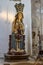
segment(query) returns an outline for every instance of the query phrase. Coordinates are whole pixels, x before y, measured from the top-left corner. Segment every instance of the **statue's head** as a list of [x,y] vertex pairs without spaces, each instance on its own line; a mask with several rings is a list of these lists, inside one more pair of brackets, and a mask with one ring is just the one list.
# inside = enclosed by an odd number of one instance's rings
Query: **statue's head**
[[24,17],[22,12],[18,12],[15,17],[17,19],[22,20],[23,18]]
[[24,5],[25,4],[19,3],[20,4],[16,3],[15,6],[17,13],[15,17],[16,21],[18,19],[22,21],[23,17],[23,13]]

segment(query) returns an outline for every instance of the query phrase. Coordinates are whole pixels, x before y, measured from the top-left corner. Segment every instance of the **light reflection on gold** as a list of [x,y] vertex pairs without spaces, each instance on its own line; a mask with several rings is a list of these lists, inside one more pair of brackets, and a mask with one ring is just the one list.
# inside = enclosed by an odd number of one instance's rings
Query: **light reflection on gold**
[[12,23],[14,19],[14,14],[10,12],[7,13],[6,11],[2,11],[0,14],[0,19],[7,20],[8,18],[8,21]]

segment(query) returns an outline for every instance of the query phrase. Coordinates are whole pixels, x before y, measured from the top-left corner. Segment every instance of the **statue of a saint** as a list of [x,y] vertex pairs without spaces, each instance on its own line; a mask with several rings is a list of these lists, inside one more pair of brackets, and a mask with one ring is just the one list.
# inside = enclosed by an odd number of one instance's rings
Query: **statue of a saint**
[[13,51],[20,52],[24,51],[24,45],[25,47],[24,42],[24,30],[23,17],[23,13],[22,12],[18,12],[15,17],[15,20],[13,21],[12,28],[12,33],[11,46]]
[[8,61],[12,60],[11,61],[17,60],[28,59],[28,56],[30,56],[26,53],[25,48],[25,39],[24,28],[23,17],[24,19],[23,12],[24,4],[21,3],[17,4],[16,2],[15,6],[17,13],[15,16],[15,19],[12,24],[12,33],[13,34],[9,35],[9,49],[8,53],[4,55],[5,57],[5,62],[7,60]]

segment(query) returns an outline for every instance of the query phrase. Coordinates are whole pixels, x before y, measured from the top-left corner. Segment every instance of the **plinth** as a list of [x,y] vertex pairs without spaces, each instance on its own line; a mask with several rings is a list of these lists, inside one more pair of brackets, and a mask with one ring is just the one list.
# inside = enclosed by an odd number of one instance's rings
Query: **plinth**
[[5,61],[11,62],[14,61],[26,60],[28,60],[29,55],[27,54],[19,55],[15,55],[5,54],[4,57],[5,57]]

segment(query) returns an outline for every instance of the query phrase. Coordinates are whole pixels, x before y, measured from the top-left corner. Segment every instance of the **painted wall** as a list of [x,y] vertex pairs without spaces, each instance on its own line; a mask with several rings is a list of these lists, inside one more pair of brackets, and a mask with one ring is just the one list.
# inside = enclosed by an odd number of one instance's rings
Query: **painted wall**
[[[9,35],[10,35],[12,30],[11,27],[12,29],[12,24],[14,17],[16,13],[16,11],[14,7],[14,4],[17,2],[14,3],[13,1],[5,0],[0,0],[0,57],[5,55],[3,54],[5,53],[9,50],[8,49]],[[23,1],[25,0],[20,1],[23,3],[24,3],[25,7],[24,8],[24,13],[23,11],[24,15],[24,20],[23,20],[25,27],[25,34],[26,38],[25,43],[26,52],[33,54],[32,53],[32,39],[31,35],[32,37],[31,30],[32,32],[31,27],[31,0],[26,1],[28,0]],[[19,3],[19,2],[18,1],[18,3]]]

